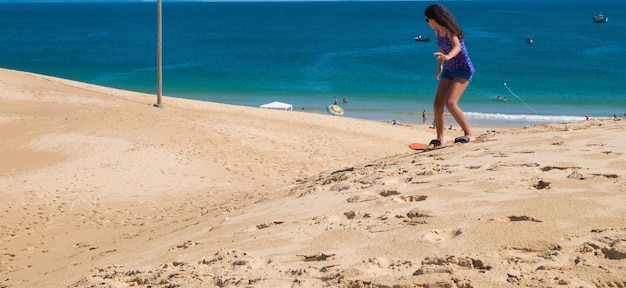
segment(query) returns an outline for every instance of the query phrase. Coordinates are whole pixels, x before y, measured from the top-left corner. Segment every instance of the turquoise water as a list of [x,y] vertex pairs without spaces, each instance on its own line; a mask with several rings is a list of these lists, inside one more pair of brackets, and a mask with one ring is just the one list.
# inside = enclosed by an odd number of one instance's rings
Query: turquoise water
[[[431,2],[349,2],[327,2],[163,3],[163,95],[241,105],[256,106],[274,101],[286,102],[310,112],[323,113],[334,97],[348,99],[349,103],[343,106],[346,116],[378,120],[395,119],[405,122],[421,122],[421,110],[430,110],[437,82],[434,78],[437,63],[431,53],[437,50],[436,42],[414,42],[416,35],[435,37],[424,21],[423,11]],[[443,2],[455,15],[466,34],[466,46],[478,72],[460,102],[471,123],[526,124],[581,120],[586,113],[595,118],[626,114],[626,94],[622,84],[626,78],[626,39],[621,36],[626,29],[626,1],[584,1],[564,2],[554,1],[459,1]],[[45,74],[101,85],[149,93],[156,92],[156,3],[0,3],[0,67]],[[607,24],[593,24],[590,18],[600,11],[610,17]],[[508,98],[506,102],[494,100],[497,95]],[[531,45],[524,42],[529,35],[535,40]]]

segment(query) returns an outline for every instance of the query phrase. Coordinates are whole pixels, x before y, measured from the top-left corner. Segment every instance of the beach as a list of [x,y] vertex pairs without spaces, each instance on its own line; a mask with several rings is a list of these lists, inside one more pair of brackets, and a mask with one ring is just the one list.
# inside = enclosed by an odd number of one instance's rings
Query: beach
[[409,142],[428,142],[435,134],[428,124],[394,125],[384,122],[295,111],[282,111],[231,105],[163,96],[164,109],[154,107],[156,96],[24,72],[0,70],[0,287],[522,287],[626,287],[626,145],[625,120],[597,119],[576,122],[505,128],[475,127],[478,141],[466,144],[451,143],[463,131],[446,129],[445,148],[425,152],[409,150]]

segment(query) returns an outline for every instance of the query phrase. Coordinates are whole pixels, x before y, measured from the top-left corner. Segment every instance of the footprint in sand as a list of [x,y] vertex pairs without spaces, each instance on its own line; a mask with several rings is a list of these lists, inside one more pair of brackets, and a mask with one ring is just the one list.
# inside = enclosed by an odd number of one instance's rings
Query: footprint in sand
[[402,200],[406,202],[414,202],[423,201],[427,199],[427,196],[423,195],[405,195],[398,197]]
[[442,242],[450,240],[462,234],[462,230],[460,229],[434,229],[436,230],[431,230],[426,233],[422,238],[428,241],[433,242]]
[[537,222],[541,222],[543,221],[532,217],[523,215],[521,216],[511,215],[513,216],[501,217],[492,219],[489,221],[506,222],[515,222],[522,221]]

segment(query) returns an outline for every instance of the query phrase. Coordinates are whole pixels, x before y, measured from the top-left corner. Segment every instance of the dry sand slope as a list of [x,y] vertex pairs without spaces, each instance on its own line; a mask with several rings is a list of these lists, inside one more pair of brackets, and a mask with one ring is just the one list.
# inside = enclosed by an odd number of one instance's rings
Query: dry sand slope
[[623,146],[617,140],[624,136],[623,125],[604,123],[544,126],[494,135],[470,146],[459,146],[423,153],[407,153],[299,180],[292,188],[276,191],[275,198],[260,202],[224,217],[222,222],[209,227],[198,222],[198,230],[207,229],[171,246],[162,248],[163,261],[144,266],[126,265],[109,265],[74,283],[74,287],[125,284],[155,284],[188,287],[216,286],[221,287],[479,287],[625,287],[626,281],[626,225],[624,172],[626,165]]
[[[481,135],[478,142],[425,152],[407,151],[407,141],[428,141],[434,132],[422,126],[402,126],[306,113],[275,111],[166,98],[167,109],[153,109],[151,96],[31,74],[0,70],[0,192],[3,198],[0,207],[0,287],[500,287],[626,287],[626,153],[624,121],[601,120],[515,129]],[[449,131],[451,140],[458,131]]]

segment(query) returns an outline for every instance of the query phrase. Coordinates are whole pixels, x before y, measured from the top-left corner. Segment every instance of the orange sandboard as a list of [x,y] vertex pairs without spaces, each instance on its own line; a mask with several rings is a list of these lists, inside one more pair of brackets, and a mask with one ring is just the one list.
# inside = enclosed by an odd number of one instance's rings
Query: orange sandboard
[[429,149],[429,144],[419,143],[411,143],[410,145],[409,143],[409,148],[413,150],[425,150]]
[[421,143],[411,143],[410,145],[409,143],[409,148],[413,150],[426,151],[434,150],[446,147],[448,146],[440,145],[442,146],[437,146]]

